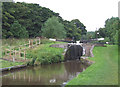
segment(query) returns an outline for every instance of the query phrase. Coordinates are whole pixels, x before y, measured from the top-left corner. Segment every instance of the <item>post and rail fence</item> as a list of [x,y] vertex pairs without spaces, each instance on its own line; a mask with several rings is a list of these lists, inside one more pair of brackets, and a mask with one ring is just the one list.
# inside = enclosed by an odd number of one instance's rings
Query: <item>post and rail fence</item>
[[36,39],[32,40],[28,40],[28,43],[23,45],[17,46],[12,48],[6,49],[4,49],[4,54],[3,59],[7,58],[7,60],[12,59],[13,63],[14,62],[18,59],[27,60],[26,55],[26,51],[25,50],[36,47],[36,46],[40,45],[40,38],[37,37]]

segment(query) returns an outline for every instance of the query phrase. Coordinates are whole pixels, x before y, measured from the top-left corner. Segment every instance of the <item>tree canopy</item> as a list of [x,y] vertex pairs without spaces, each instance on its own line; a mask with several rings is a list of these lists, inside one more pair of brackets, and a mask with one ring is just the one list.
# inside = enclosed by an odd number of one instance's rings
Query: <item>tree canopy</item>
[[47,20],[42,28],[42,35],[48,38],[65,38],[66,36],[66,32],[64,28],[64,25],[58,21],[58,18],[53,16],[54,17],[50,18]]
[[22,38],[28,38],[28,32],[25,27],[21,26],[18,21],[13,21],[15,22],[11,25],[10,30],[11,36],[10,34],[11,37]]
[[[23,3],[17,2],[18,3],[10,2],[4,2],[2,8],[3,6],[3,19],[2,17],[3,22],[2,26],[3,30],[2,29],[3,34],[3,38],[9,38],[10,36],[9,34],[13,33],[10,31],[10,27],[16,19],[19,23],[20,25],[21,23],[21,26],[25,27],[28,32],[30,38],[31,37],[41,36],[41,28],[45,21],[47,21],[47,19],[53,16],[58,16],[59,14],[54,12],[47,8],[39,6],[38,4],[30,4],[22,2]],[[8,32],[10,33],[7,33]]]
[[73,36],[76,40],[80,40],[82,35],[86,35],[87,30],[85,29],[86,27],[82,24],[84,23],[81,23],[78,19],[74,19],[70,21],[68,21],[66,20],[61,23],[63,23],[67,33],[66,36],[67,38],[71,38],[72,40]]
[[[43,35],[42,32],[43,31],[45,31],[40,29],[44,28],[42,29],[46,29],[42,26],[46,27],[45,26],[47,22],[45,22],[51,19],[48,18],[54,17],[52,16],[57,17],[57,20],[55,19],[55,22],[56,21],[60,21],[55,23],[59,24],[57,26],[58,26],[63,27],[64,27],[65,31],[66,31],[66,35],[62,35],[65,36],[67,37],[65,38],[71,38],[71,40],[74,36],[76,39],[80,39],[81,37],[81,35],[85,35],[87,31],[85,28],[86,28],[83,23],[82,23],[77,19],[75,19],[71,21],[63,20],[62,17],[59,16],[59,13],[56,13],[51,10],[48,8],[42,7],[38,4],[27,3],[21,2],[13,3],[15,2],[4,2],[2,5],[3,10],[2,13],[2,21],[3,19],[2,26],[2,37],[4,38],[8,38],[13,37],[22,38],[19,36],[13,35],[15,34],[14,31],[12,31],[11,27],[17,19],[18,23],[18,25],[20,25],[22,26],[21,29],[26,28],[23,30],[27,31],[27,33],[29,37],[30,38],[39,36],[39,37]],[[58,31],[62,29],[60,29],[57,27],[57,31],[55,32],[60,32]],[[56,25],[53,26],[55,27],[56,27],[56,26]],[[53,25],[53,24],[51,25],[52,27]],[[57,34],[60,36],[59,34],[61,33]],[[49,31],[48,33],[50,33]],[[58,37],[57,35],[56,37]],[[52,21],[53,21],[54,19]]]
[[119,35],[120,29],[120,19],[117,17],[113,17],[111,18],[106,20],[105,23],[105,27],[104,28],[100,28],[97,32],[99,32],[99,37],[104,37],[106,39],[108,39],[106,40],[112,43],[118,43],[118,38],[120,34]]

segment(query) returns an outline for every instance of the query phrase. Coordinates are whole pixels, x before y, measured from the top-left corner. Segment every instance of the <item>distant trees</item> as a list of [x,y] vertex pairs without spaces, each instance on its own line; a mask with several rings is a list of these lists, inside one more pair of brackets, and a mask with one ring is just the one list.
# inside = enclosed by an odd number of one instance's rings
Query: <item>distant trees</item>
[[64,28],[64,25],[63,24],[59,22],[57,17],[53,16],[54,17],[50,18],[47,20],[42,28],[42,35],[48,38],[65,38],[66,36],[66,32]]
[[77,19],[75,19],[71,21],[65,21],[67,20],[63,21],[64,26],[66,30],[67,34],[66,33],[67,38],[69,38],[73,39],[73,38],[77,40],[80,40],[82,35],[85,35],[87,31],[85,28],[87,28]]
[[86,35],[82,35],[81,39],[84,40],[96,39],[95,32],[87,32],[87,34]]
[[86,35],[87,31],[85,28],[87,27],[85,26],[83,26],[85,25],[78,20],[79,19],[75,19],[71,21],[75,26],[76,26],[77,30],[81,30],[81,35]]
[[99,34],[100,37],[104,37],[106,41],[107,40],[108,41],[109,39],[109,42],[114,43],[118,43],[118,39],[120,39],[118,37],[120,36],[119,31],[120,33],[120,19],[117,17],[113,17],[111,18],[106,20],[105,23],[105,28],[101,28],[98,30]]

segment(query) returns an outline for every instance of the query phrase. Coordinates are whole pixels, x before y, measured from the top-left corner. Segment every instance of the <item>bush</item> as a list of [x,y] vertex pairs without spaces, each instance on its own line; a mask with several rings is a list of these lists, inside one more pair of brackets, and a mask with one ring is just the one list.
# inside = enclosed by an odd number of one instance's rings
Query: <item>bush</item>
[[32,60],[30,64],[30,65],[37,64],[48,64],[60,62],[64,60],[64,58],[62,54],[63,53],[63,49],[61,48],[56,48],[48,47],[52,44],[44,44],[43,46],[39,46],[37,49],[33,50],[31,50],[27,51],[27,53],[26,57],[30,59],[32,58]]

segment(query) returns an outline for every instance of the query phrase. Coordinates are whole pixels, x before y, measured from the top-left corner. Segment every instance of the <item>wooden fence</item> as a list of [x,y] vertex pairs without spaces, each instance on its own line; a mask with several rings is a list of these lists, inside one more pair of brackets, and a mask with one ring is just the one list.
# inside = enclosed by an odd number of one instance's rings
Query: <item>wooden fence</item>
[[27,44],[26,44],[15,47],[7,49],[4,50],[4,54],[3,58],[7,58],[9,61],[9,58],[12,58],[12,61],[15,62],[15,59],[19,59],[18,58],[26,60],[27,59],[26,56],[26,51],[25,50],[36,47],[36,46],[40,45],[40,38],[35,38],[37,39],[32,40],[34,39],[30,40],[29,39]]

